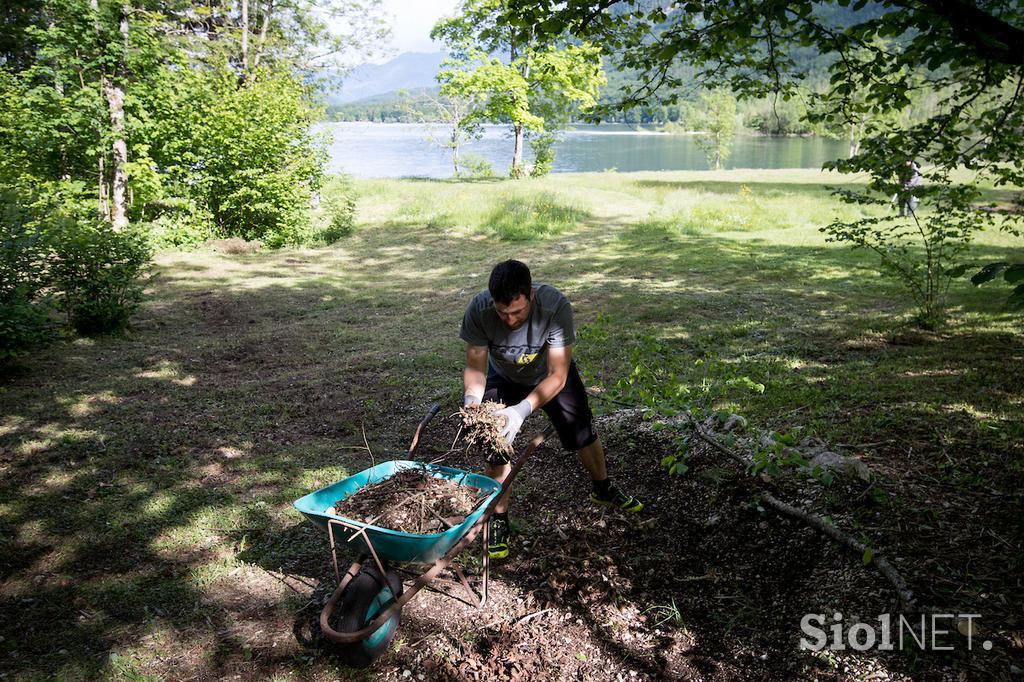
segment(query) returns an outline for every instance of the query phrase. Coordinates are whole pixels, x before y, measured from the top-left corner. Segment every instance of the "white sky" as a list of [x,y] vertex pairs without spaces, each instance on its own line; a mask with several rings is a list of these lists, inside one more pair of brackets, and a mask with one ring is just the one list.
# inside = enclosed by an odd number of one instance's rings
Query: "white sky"
[[442,49],[442,45],[432,42],[429,36],[433,26],[440,17],[452,14],[458,0],[379,0],[385,11],[392,19],[393,38],[391,44],[393,55],[378,61],[384,61],[403,52],[436,52]]

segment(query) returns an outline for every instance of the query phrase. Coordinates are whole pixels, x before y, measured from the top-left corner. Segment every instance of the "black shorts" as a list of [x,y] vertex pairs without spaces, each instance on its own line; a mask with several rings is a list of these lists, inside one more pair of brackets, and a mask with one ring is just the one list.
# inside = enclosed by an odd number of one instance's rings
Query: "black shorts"
[[[581,378],[576,367],[575,362],[571,362],[565,386],[557,395],[541,408],[547,414],[556,430],[564,448],[570,451],[577,451],[593,443],[597,438],[587,395]],[[526,398],[536,385],[524,385],[512,382],[496,374],[493,370],[489,370],[483,400],[499,400],[507,405],[514,405]]]

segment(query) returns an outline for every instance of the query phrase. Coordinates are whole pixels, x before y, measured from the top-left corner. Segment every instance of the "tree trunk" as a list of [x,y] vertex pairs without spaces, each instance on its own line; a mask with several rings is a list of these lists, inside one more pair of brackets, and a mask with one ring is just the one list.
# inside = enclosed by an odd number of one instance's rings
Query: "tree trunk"
[[[110,220],[108,201],[109,195],[106,176],[105,155],[103,148],[103,128],[102,123],[96,122],[99,129],[99,151],[97,161],[98,198],[98,213],[103,220]],[[101,33],[101,25],[98,0],[90,0],[90,7],[94,15],[94,29],[96,37],[96,50],[102,50]],[[101,93],[105,96],[107,91],[107,76],[106,71],[102,70],[100,76]],[[81,71],[78,72],[81,80]],[[82,87],[86,85],[83,80]]]
[[[524,132],[523,124],[518,122],[513,124],[514,140],[514,146],[511,176],[518,179],[524,175],[523,162]],[[525,59],[520,71],[523,77],[528,83],[530,71],[530,65],[528,60]],[[516,42],[513,40],[510,45],[510,60],[513,64],[517,58]]]
[[[65,94],[65,87],[61,75],[61,65],[57,58],[54,56],[53,69],[54,87],[59,101],[63,101]],[[69,179],[68,169],[67,150],[66,145],[60,144],[60,156],[61,160],[60,169],[60,176],[62,180]],[[55,20],[51,18],[48,22],[48,31],[53,32],[56,28],[56,24]]]
[[[114,232],[120,232],[128,226],[127,210],[128,206],[128,177],[127,172],[128,154],[125,136],[124,111],[124,91],[121,83],[111,79],[105,79],[104,90],[107,99],[113,140],[112,145],[113,178],[112,185],[111,222]],[[119,31],[122,37],[125,53],[120,62],[118,80],[123,82],[127,55],[129,27],[128,22],[128,8],[122,5],[119,23]]]
[[100,218],[106,221],[110,221],[108,184],[106,179],[105,156],[104,151],[100,148],[97,165],[98,185],[98,211]]
[[459,175],[459,152],[460,144],[458,122],[453,125],[450,144],[452,156],[451,156],[454,169],[454,173],[456,177]]
[[[107,203],[108,194],[107,187],[105,156],[101,148],[98,160],[99,190],[99,209],[102,216],[110,221],[113,229],[119,232],[127,226],[127,163],[128,159],[124,125],[124,92],[120,84],[116,82],[103,69],[100,76],[101,91],[107,102],[108,111],[112,135],[112,173],[113,181],[110,190],[110,204]],[[118,74],[123,78],[124,64],[128,47],[128,7],[121,5],[119,28],[122,37],[124,53],[119,61]],[[94,25],[97,41],[97,49],[101,51],[107,50],[102,41],[101,21],[98,0],[90,0],[90,6],[94,14]]]
[[249,29],[249,12],[248,14],[249,5],[248,0],[241,0],[241,32],[241,61],[243,78],[247,78],[249,69],[248,45]]
[[859,122],[853,122],[850,127],[849,152],[849,158],[852,158],[859,153],[860,139],[862,134],[861,129],[863,124]]
[[514,136],[514,150],[512,164],[512,169],[511,176],[517,178],[521,176],[523,159],[524,133],[523,125],[518,123],[513,126]]
[[274,7],[274,2],[272,0],[266,4],[263,13],[263,18],[259,36],[256,45],[256,51],[253,60],[252,68],[254,72],[259,65],[262,56],[264,52],[269,24]]

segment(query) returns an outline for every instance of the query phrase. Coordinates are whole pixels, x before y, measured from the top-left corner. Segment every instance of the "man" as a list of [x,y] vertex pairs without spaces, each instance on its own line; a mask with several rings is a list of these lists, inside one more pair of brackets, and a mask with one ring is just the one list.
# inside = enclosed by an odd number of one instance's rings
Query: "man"
[[[464,377],[464,406],[478,404],[483,400],[498,400],[509,406],[496,413],[505,420],[501,435],[511,444],[528,416],[537,409],[543,409],[551,420],[565,449],[575,451],[593,481],[592,502],[632,512],[639,512],[644,505],[611,484],[607,474],[604,450],[595,430],[586,392],[572,357],[575,330],[571,305],[558,290],[548,285],[533,286],[530,271],[526,265],[515,259],[497,263],[490,276],[488,289],[476,295],[469,303],[461,325],[460,336],[467,344]],[[506,500],[501,500],[491,518],[488,550],[491,558],[505,558],[508,554],[509,525]],[[487,458],[487,476],[503,481],[512,468],[502,459]]]

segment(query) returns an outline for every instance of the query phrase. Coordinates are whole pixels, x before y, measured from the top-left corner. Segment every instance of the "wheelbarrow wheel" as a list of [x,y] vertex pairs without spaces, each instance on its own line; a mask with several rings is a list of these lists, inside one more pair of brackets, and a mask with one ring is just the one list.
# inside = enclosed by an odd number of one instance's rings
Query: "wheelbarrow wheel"
[[[387,569],[386,580],[375,566],[364,566],[345,590],[339,610],[340,614],[337,630],[341,632],[354,632],[363,628],[403,593],[403,583],[395,571]],[[385,652],[397,633],[401,617],[401,610],[365,640],[341,646],[339,653],[345,662],[352,667],[367,667]]]

